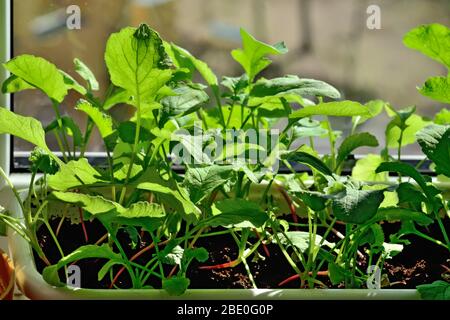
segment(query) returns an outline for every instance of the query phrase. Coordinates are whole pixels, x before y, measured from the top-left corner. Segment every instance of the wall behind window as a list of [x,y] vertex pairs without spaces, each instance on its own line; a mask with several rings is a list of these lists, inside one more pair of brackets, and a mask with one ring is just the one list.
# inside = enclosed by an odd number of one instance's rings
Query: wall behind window
[[[450,25],[450,0],[218,0],[61,0],[14,0],[14,54],[29,53],[45,57],[74,76],[72,62],[75,57],[80,58],[90,66],[100,81],[102,95],[109,83],[103,58],[106,40],[109,34],[127,25],[135,26],[144,21],[159,31],[163,38],[177,43],[208,63],[219,75],[239,75],[242,71],[229,55],[230,50],[240,45],[239,27],[244,27],[259,39],[273,44],[284,39],[290,50],[287,55],[274,59],[275,63],[265,72],[264,76],[271,77],[288,74],[321,79],[330,82],[342,91],[345,98],[364,102],[377,98],[388,101],[395,107],[399,108],[415,104],[423,115],[433,116],[442,106],[422,97],[415,88],[426,80],[427,76],[445,74],[445,69],[438,64],[402,46],[402,37],[410,29],[420,24],[435,22]],[[48,101],[39,92],[29,91],[15,95],[15,108],[17,112],[38,117],[47,124],[53,115]],[[56,12],[62,12],[70,5],[78,5],[81,9],[82,25],[81,30],[67,30],[64,19],[58,21]],[[381,7],[382,30],[369,30],[366,26],[366,7],[372,3]],[[79,97],[72,93],[63,104],[64,112],[70,114],[83,125],[85,118],[73,111],[73,106]],[[383,126],[380,122],[388,120],[382,119],[366,123],[366,129],[376,134],[382,142]],[[117,107],[114,111],[116,117],[127,117],[132,110]],[[30,146],[16,140],[14,148],[17,152],[30,150]],[[97,135],[90,147],[91,152],[101,150],[100,140]],[[415,154],[418,150],[417,146],[410,146],[407,152]],[[336,123],[336,127],[345,128],[348,123]],[[52,147],[57,145],[51,140]]]

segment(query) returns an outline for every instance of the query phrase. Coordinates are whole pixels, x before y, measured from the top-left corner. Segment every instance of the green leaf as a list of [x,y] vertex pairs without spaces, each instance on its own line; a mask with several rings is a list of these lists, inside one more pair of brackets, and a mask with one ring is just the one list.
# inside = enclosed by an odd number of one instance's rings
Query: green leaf
[[147,231],[152,232],[157,229],[161,225],[165,215],[163,208],[159,204],[146,202],[139,202],[132,204],[129,208],[125,208],[117,203],[106,199],[100,196],[94,196],[70,192],[53,192],[52,196],[57,199],[64,202],[73,204],[83,209],[87,212],[95,216],[107,223],[113,223],[131,226],[143,226]]
[[243,49],[236,49],[231,52],[232,57],[244,68],[249,78],[249,82],[252,82],[256,75],[272,63],[267,57],[269,55],[278,55],[286,53],[287,49],[283,43],[280,43],[273,46],[264,43],[257,40],[245,30],[241,28],[240,32],[242,40]]
[[158,91],[170,80],[172,73],[169,67],[167,54],[165,53],[162,41],[157,33],[144,24],[137,29],[129,27],[111,35],[107,43],[105,57],[106,62],[111,78],[112,83],[117,86],[126,89],[129,94],[135,98],[132,102],[134,104],[140,103],[140,101],[153,101]]
[[5,63],[5,68],[13,74],[22,79],[31,85],[44,92],[48,97],[57,102],[61,103],[67,94],[67,88],[63,76],[56,67],[56,66],[42,58],[29,55],[21,55]]
[[288,117],[292,119],[297,119],[316,115],[337,116],[341,117],[364,116],[370,116],[370,112],[368,108],[364,106],[359,103],[350,101],[341,101],[335,102],[321,103],[315,106],[308,106],[294,112]]
[[316,212],[325,209],[326,205],[327,197],[320,193],[312,192],[296,192],[295,195],[302,200],[305,204],[307,206]]
[[174,277],[163,279],[162,282],[162,288],[167,291],[169,295],[174,296],[179,296],[183,294],[186,291],[190,284],[190,280],[187,278],[180,276],[172,276]]
[[50,175],[48,178],[48,186],[54,190],[64,191],[78,187],[84,185],[89,185],[94,184],[98,182],[105,182],[100,177],[100,173],[90,165],[87,159],[83,158],[76,161],[71,161],[66,164],[60,164],[60,170],[54,175]]
[[209,96],[201,89],[190,86],[184,86],[173,89],[177,96],[170,96],[163,99],[161,101],[165,115],[169,117],[178,116],[184,116],[193,112],[194,112],[209,100]]
[[46,143],[45,138],[45,132],[40,122],[34,118],[21,116],[4,108],[0,107],[0,134],[9,134],[17,137],[33,144],[39,147],[49,153],[58,164],[62,164],[62,161],[53,154],[49,149]]
[[85,100],[80,100],[76,106],[76,110],[82,111],[88,115],[95,124],[98,129],[101,136],[104,139],[110,136],[114,133],[113,122],[111,116],[103,112],[99,109],[93,106],[92,104]]
[[354,125],[360,125],[364,123],[368,120],[380,114],[383,110],[386,104],[387,103],[381,100],[373,100],[368,102],[364,105],[369,109],[370,116],[356,116],[352,118],[352,121]]
[[[83,145],[84,141],[83,136],[79,127],[78,126],[71,117],[67,116],[61,116],[60,120],[66,133],[73,138],[73,142],[75,146],[79,147]],[[58,119],[53,120],[48,126],[45,127],[44,131],[47,133],[59,129],[59,123]]]
[[309,166],[317,170],[323,174],[328,176],[332,176],[332,172],[324,162],[323,162],[319,159],[308,153],[299,151],[288,155],[287,160],[299,163],[307,164]]
[[338,194],[336,198],[332,200],[332,206],[333,212],[337,219],[346,223],[363,224],[372,218],[376,214],[378,209],[384,198],[384,190],[361,190],[350,184],[347,184],[345,191]]
[[138,189],[145,190],[152,192],[159,196],[162,200],[164,204],[175,209],[178,213],[185,215],[188,220],[196,219],[200,216],[200,211],[189,199],[187,192],[174,181],[168,180],[164,180],[155,169],[151,167],[139,179],[135,184]]
[[345,281],[345,273],[341,267],[340,266],[333,262],[329,262],[328,265],[329,278],[333,285],[337,285],[344,281]]
[[75,66],[75,70],[83,79],[87,81],[91,90],[95,91],[99,90],[99,84],[94,74],[93,73],[87,65],[77,58],[75,58],[74,61]]
[[12,74],[9,78],[4,81],[2,86],[2,90],[1,90],[3,94],[20,92],[21,91],[29,89],[35,89],[35,87],[29,84],[21,78],[18,77]]
[[106,111],[117,105],[122,103],[131,105],[131,95],[127,90],[120,88],[115,88],[111,95],[108,96],[104,102],[102,107]]
[[411,165],[406,163],[400,162],[384,162],[376,169],[376,173],[385,172],[395,172],[399,173],[403,176],[408,176],[415,180],[418,184],[424,191],[428,189],[425,180],[421,174]]
[[268,216],[256,203],[242,199],[225,199],[225,200],[217,202],[213,208],[213,212],[214,216],[201,222],[213,227],[222,226],[228,228],[234,227],[235,228],[259,228],[268,220]]
[[94,245],[90,245],[82,246],[77,249],[68,255],[62,258],[57,264],[50,266],[46,267],[43,271],[43,277],[49,284],[60,287],[65,285],[59,280],[58,270],[63,267],[75,261],[92,258],[101,258],[115,261],[119,262],[123,260],[120,254],[114,253],[108,244],[105,244],[100,246]]
[[427,79],[422,88],[419,88],[419,92],[423,95],[434,100],[444,103],[450,103],[450,78],[446,77],[433,77],[428,79]]
[[[195,68],[210,86],[214,87],[218,87],[218,81],[216,76],[206,63],[196,58],[190,53],[185,49],[171,43],[169,47],[173,50],[166,50],[171,57],[175,64],[179,68],[186,68],[190,70]],[[168,43],[164,46],[168,49]]]
[[[289,231],[284,233],[278,233],[278,237],[280,241],[283,245],[290,246],[291,244],[298,248],[301,252],[305,252],[309,249],[310,245],[310,239],[311,233],[304,231]],[[315,239],[315,247],[320,245],[324,246],[325,245],[331,248],[334,247],[334,244],[322,239],[321,235],[316,234]],[[274,239],[275,244],[277,239]]]
[[450,125],[450,110],[446,109],[442,109],[440,112],[435,115],[434,123],[436,124],[443,125]]
[[[426,121],[421,117],[413,113],[405,122],[405,128],[403,132],[402,141],[402,147],[416,142],[416,135],[418,131],[419,131],[431,123],[430,121]],[[386,134],[387,144],[388,148],[399,148],[399,140],[401,133],[401,128],[397,125],[388,125]],[[394,120],[395,124],[398,122]]]
[[443,64],[450,69],[450,29],[443,25],[435,23],[435,24],[422,25],[409,31],[404,37],[403,42],[408,47],[419,51],[425,55]]
[[210,194],[217,188],[227,183],[230,179],[232,175],[233,168],[232,166],[228,166],[210,165],[212,166],[194,168],[190,167],[186,172],[185,177],[184,184],[189,191],[191,200],[195,203],[199,202],[201,200],[206,196]]
[[87,90],[76,81],[72,76],[65,72],[61,70],[57,70],[62,74],[67,90],[71,89],[74,90],[82,95],[86,95],[87,94]]
[[417,187],[412,184],[408,182],[403,182],[397,187],[396,191],[398,195],[399,200],[399,204],[403,204],[405,203],[410,204],[419,209],[421,208],[421,204],[426,201],[426,199],[422,191],[420,191]]
[[314,96],[327,97],[335,99],[340,99],[340,93],[332,86],[322,81],[310,79],[301,79],[297,76],[293,75],[286,75],[288,76],[271,79],[270,80],[263,78],[258,80],[254,85],[250,93],[251,96],[256,97],[274,96],[283,93],[290,93],[298,95],[302,97],[305,96]]
[[446,126],[438,125],[433,124],[421,130],[417,135],[417,140],[421,147],[423,152],[427,155],[428,158],[434,162],[435,166],[435,170],[437,174],[443,174],[450,178],[450,126]]
[[422,299],[429,300],[450,300],[450,283],[441,280],[437,280],[439,281],[436,281],[431,284],[426,284],[417,286],[417,290],[418,290],[420,294]]
[[117,203],[106,199],[100,196],[93,196],[80,193],[68,192],[60,192],[56,191],[52,193],[53,197],[63,202],[70,203],[82,208],[86,211],[93,215],[99,215],[109,213],[113,211],[118,211],[123,208]]
[[390,222],[405,221],[413,221],[421,225],[426,226],[431,224],[435,221],[422,212],[411,210],[406,208],[396,207],[387,207],[383,208],[379,208],[374,218],[374,221],[386,221]]
[[378,147],[378,142],[375,136],[374,136],[369,133],[363,132],[365,133],[357,133],[347,137],[342,143],[339,148],[336,163],[336,168],[338,168],[341,164],[347,157],[350,154],[356,149],[363,146],[372,147]]
[[367,154],[364,158],[357,160],[355,165],[352,170],[352,178],[359,181],[374,181],[372,182],[381,181],[388,181],[388,173],[376,173],[376,170],[379,166],[385,160],[381,156],[373,154]]

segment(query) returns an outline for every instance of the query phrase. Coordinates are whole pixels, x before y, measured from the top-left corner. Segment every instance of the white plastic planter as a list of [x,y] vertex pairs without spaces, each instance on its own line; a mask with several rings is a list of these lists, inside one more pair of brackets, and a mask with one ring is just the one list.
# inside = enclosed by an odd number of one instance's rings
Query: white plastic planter
[[[190,289],[183,295],[179,297],[169,296],[164,290],[154,289],[126,289],[122,290],[92,289],[60,288],[52,286],[45,282],[42,276],[36,268],[31,248],[28,243],[15,232],[10,229],[9,234],[9,244],[16,271],[16,280],[18,287],[28,298],[43,300],[49,299],[54,300],[106,299],[121,300],[133,299],[148,300],[172,299],[201,300],[271,300],[275,299],[282,300],[410,300],[421,299],[418,291],[414,289],[382,289],[378,290],[360,289]],[[23,218],[19,205],[13,204],[10,212],[17,218]]]

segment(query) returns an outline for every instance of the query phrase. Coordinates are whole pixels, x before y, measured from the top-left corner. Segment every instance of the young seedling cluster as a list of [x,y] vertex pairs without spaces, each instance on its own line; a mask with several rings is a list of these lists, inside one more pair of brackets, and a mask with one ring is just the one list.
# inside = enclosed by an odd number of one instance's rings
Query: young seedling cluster
[[[27,192],[22,194],[10,183],[6,172],[0,171],[17,198],[25,219],[14,219],[6,209],[0,212],[1,222],[23,236],[46,265],[42,276],[52,285],[65,286],[62,269],[83,259],[97,259],[102,265],[98,275],[99,282],[109,277],[110,288],[117,287],[119,278],[127,273],[133,288],[161,287],[175,295],[183,294],[190,284],[189,272],[191,265],[200,265],[201,272],[243,266],[253,287],[259,287],[250,263],[256,259],[271,259],[271,248],[279,250],[286,261],[286,278],[278,286],[297,280],[299,288],[324,288],[328,287],[365,288],[372,275],[367,268],[384,270],[384,263],[420,237],[449,252],[449,197],[430,176],[421,174],[419,169],[402,160],[402,147],[418,142],[439,180],[450,179],[450,112],[444,108],[432,121],[418,116],[414,107],[398,109],[379,99],[365,103],[341,100],[339,91],[325,82],[288,75],[267,80],[259,74],[271,64],[269,57],[286,53],[285,44],[267,45],[241,29],[242,48],[231,51],[232,58],[243,67],[243,76],[218,78],[206,64],[175,44],[163,41],[155,30],[144,24],[136,28],[129,27],[111,35],[106,46],[105,59],[111,82],[104,96],[99,95],[99,84],[91,70],[80,59],[73,62],[82,83],[42,58],[23,54],[3,64],[12,75],[2,84],[4,94],[36,88],[49,97],[55,116],[54,122],[43,125],[40,121],[0,108],[0,134],[11,134],[36,146],[30,157],[31,180]],[[431,24],[411,30],[404,38],[405,45],[417,50],[450,68],[450,30],[443,25]],[[385,132],[386,146],[380,154],[370,153],[355,163],[350,174],[344,175],[349,156],[360,147],[378,147],[378,138],[362,130],[364,124],[384,112],[391,118]],[[200,239],[228,236],[235,242],[237,259],[210,264],[208,249],[197,245]],[[62,223],[69,218],[81,220],[83,244],[71,253],[59,243],[66,236],[59,231]],[[432,77],[419,89],[422,94],[443,103],[450,103],[450,77]],[[85,154],[94,130],[98,131],[103,141],[107,162],[99,166],[90,165]],[[81,97],[74,109],[86,115],[84,130],[71,118],[61,113],[61,104],[71,90]],[[418,288],[425,298],[449,298],[448,271],[443,279]],[[45,227],[61,256],[52,262],[40,244],[37,231]],[[334,117],[347,117],[352,124],[351,132],[346,136],[332,127]],[[84,224],[96,220],[105,228],[105,236],[93,240]],[[110,109],[133,106],[133,115],[124,120],[113,118]],[[313,144],[319,138],[329,142],[329,153],[320,156]],[[48,146],[45,139],[53,135],[63,156],[57,156]],[[127,248],[140,243],[147,238],[147,244],[130,254]],[[395,232],[386,233],[383,227],[392,222],[399,226]],[[55,230],[50,223],[62,212],[59,227]],[[430,226],[438,226],[439,233],[426,232]],[[175,163],[183,168],[182,173],[174,168]],[[124,241],[120,234],[128,234],[128,241]],[[291,172],[281,175],[280,167]]]

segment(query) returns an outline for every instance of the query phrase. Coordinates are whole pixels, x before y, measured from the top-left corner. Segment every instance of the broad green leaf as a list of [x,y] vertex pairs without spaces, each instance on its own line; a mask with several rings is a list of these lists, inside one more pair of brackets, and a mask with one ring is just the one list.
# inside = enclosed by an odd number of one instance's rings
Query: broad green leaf
[[79,193],[67,192],[53,192],[52,196],[60,201],[73,204],[83,209],[87,212],[95,216],[97,216],[104,222],[135,226],[142,226],[148,231],[152,232],[160,226],[165,215],[162,207],[158,204],[146,202],[137,202],[126,208],[115,202],[106,199],[100,196],[93,196]]
[[[282,233],[278,233],[278,237],[280,241],[283,245],[290,246],[291,244],[298,248],[301,252],[305,252],[309,249],[310,245],[310,238],[311,234],[309,232],[301,231],[289,231],[285,232],[286,236]],[[315,242],[315,246],[327,246],[333,249],[334,244],[322,239],[321,235],[316,234],[314,244]],[[276,240],[274,237],[274,241],[276,244]],[[287,240],[286,238],[287,235]]]
[[450,69],[450,29],[443,25],[435,23],[433,24],[423,25],[413,29],[404,36],[403,42],[408,47],[419,51],[429,57],[443,64]]
[[338,168],[341,164],[347,157],[350,154],[356,149],[363,146],[372,147],[378,147],[378,142],[375,136],[374,136],[369,133],[363,132],[365,133],[357,133],[347,137],[342,143],[339,148],[337,157],[336,162],[336,168]]
[[287,160],[299,163],[302,163],[307,165],[317,170],[323,174],[328,176],[332,176],[332,172],[324,162],[323,162],[319,159],[308,153],[299,151],[288,155]]
[[433,161],[436,167],[435,168],[436,173],[445,175],[450,178],[450,125],[445,126],[432,124],[418,132],[417,136],[417,140],[421,147],[424,154],[426,154],[429,159]]
[[4,64],[5,68],[13,74],[40,90],[53,100],[60,103],[62,102],[67,94],[67,88],[63,76],[56,67],[56,66],[42,58],[29,55],[21,55],[11,60]]
[[21,78],[20,78],[15,75],[11,75],[10,77],[3,82],[2,86],[2,90],[1,90],[3,94],[10,93],[14,93],[29,89],[35,89],[35,87],[29,84]]
[[[122,141],[131,145],[134,143],[134,138],[136,134],[137,126],[135,122],[127,121],[123,122],[121,122],[117,130],[120,137]],[[139,141],[144,142],[151,141],[153,137],[152,136],[150,132],[146,129],[142,127],[141,126],[139,137]]]
[[129,104],[131,105],[132,101],[131,103],[132,98],[130,93],[126,90],[121,88],[115,88],[113,92],[106,99],[103,104],[102,108],[106,111],[119,104]]
[[152,232],[159,228],[163,223],[163,221],[166,215],[161,205],[156,203],[142,202],[143,201],[132,204],[129,208],[124,208],[118,207],[118,215],[113,215],[107,218],[111,221],[119,224],[128,225],[139,227],[144,227],[147,231]]
[[361,246],[365,244],[370,244],[373,251],[373,248],[382,248],[385,239],[385,235],[384,234],[383,229],[380,225],[380,224],[375,223],[370,225],[368,229],[366,229],[359,241],[358,245]]
[[433,77],[428,79],[427,79],[422,88],[419,88],[419,92],[423,95],[431,99],[444,103],[450,103],[450,77]]
[[236,49],[231,52],[232,57],[244,68],[249,78],[249,82],[252,82],[256,75],[272,63],[267,57],[269,55],[278,55],[286,53],[287,49],[283,43],[279,43],[273,46],[269,45],[257,40],[245,30],[241,28],[240,33],[241,34],[243,49]]
[[87,81],[91,90],[95,91],[99,90],[99,84],[95,76],[88,66],[80,60],[76,58],[74,60],[75,70],[83,79]]
[[376,173],[387,172],[395,172],[399,173],[403,176],[408,176],[415,180],[418,184],[424,191],[428,189],[426,183],[426,181],[420,173],[411,165],[406,163],[400,162],[384,162],[376,169]]
[[340,93],[334,87],[322,81],[310,79],[301,79],[297,76],[293,75],[288,75],[284,77],[269,79],[262,78],[257,81],[252,88],[250,95],[254,97],[258,97],[275,96],[281,93],[285,94],[288,93],[295,94],[301,96],[318,96],[336,99],[340,98]]
[[376,169],[378,168],[380,164],[384,162],[383,158],[381,156],[373,154],[367,154],[364,158],[357,160],[355,165],[352,170],[352,178],[359,181],[374,181],[372,182],[381,181],[387,181],[388,177],[388,173],[376,173]]
[[58,270],[67,265],[75,261],[92,258],[99,258],[117,261],[122,261],[122,258],[120,254],[114,253],[108,244],[105,244],[100,246],[94,245],[90,245],[82,246],[77,249],[68,255],[62,258],[57,264],[50,266],[46,267],[43,272],[43,277],[49,284],[60,287],[65,285],[59,280]]
[[[175,64],[179,68],[187,68],[191,70],[195,68],[210,86],[214,87],[218,87],[218,81],[216,76],[206,63],[196,58],[190,53],[185,49],[171,43],[169,47],[173,50],[166,50],[171,57]],[[168,48],[169,44],[165,44],[165,47]]]
[[57,70],[62,74],[64,82],[68,91],[69,89],[74,90],[82,95],[86,95],[87,94],[87,90],[76,81],[72,76],[65,72],[61,70]]
[[196,88],[191,86],[184,86],[173,89],[177,95],[167,97],[161,100],[162,105],[164,114],[169,117],[178,116],[183,116],[194,112],[209,100],[209,96],[200,88]]
[[421,210],[422,202],[426,202],[426,198],[423,193],[423,192],[419,190],[416,186],[408,182],[404,182],[399,184],[396,190],[396,192],[398,195],[398,203],[401,204],[408,204],[412,206],[418,210]]
[[292,119],[297,119],[316,115],[337,116],[341,117],[364,116],[370,116],[370,112],[368,108],[364,106],[359,103],[351,101],[341,101],[335,102],[321,103],[315,106],[308,106],[294,112],[288,117]]
[[439,113],[436,114],[434,119],[434,123],[441,125],[450,125],[450,110],[446,109],[442,109]]
[[195,204],[206,196],[210,194],[217,188],[227,183],[231,179],[233,170],[233,166],[228,166],[210,165],[212,166],[193,168],[188,168],[186,172],[185,177],[184,184],[189,191],[191,199]]
[[[406,120],[405,124],[406,128],[404,129],[402,139],[402,147],[416,142],[416,135],[418,131],[419,131],[431,123],[431,121],[424,120],[423,118],[415,114],[413,114]],[[399,126],[395,125],[387,127],[386,137],[387,141],[386,141],[388,148],[398,148],[399,144],[399,139],[401,134],[401,130]]]
[[105,182],[101,178],[100,173],[90,165],[87,159],[83,158],[76,161],[71,161],[65,164],[60,165],[60,170],[54,175],[50,175],[48,178],[48,186],[54,190],[60,191],[64,191],[78,187],[84,185],[89,185],[94,184],[98,182]]
[[329,262],[328,264],[328,268],[329,278],[333,285],[337,285],[344,281],[345,281],[345,273],[341,267],[335,263],[333,262]]
[[[62,116],[60,119],[61,122],[65,131],[68,135],[72,137],[74,145],[78,147],[82,146],[84,142],[83,140],[83,136],[79,127],[78,126],[71,117],[67,116]],[[44,131],[47,133],[59,129],[59,123],[58,119],[53,120],[48,126],[45,127]]]
[[183,294],[186,291],[190,284],[190,280],[187,278],[180,276],[173,276],[170,278],[166,278],[162,280],[162,288],[166,291],[167,291],[169,295],[174,296],[179,296]]
[[429,300],[450,300],[450,283],[447,282],[442,280],[437,280],[439,281],[436,281],[431,284],[426,284],[417,286],[417,290],[418,290],[420,294],[422,299]]
[[338,194],[332,202],[332,206],[333,212],[337,219],[346,223],[362,224],[370,220],[376,214],[379,207],[384,199],[384,190],[361,190],[349,184],[346,187],[345,191]]
[[161,177],[155,168],[151,167],[135,182],[132,183],[139,189],[152,192],[159,196],[162,200],[162,204],[166,205],[185,215],[187,219],[191,220],[199,218],[200,210],[189,200],[189,196],[184,188],[178,186],[175,181],[165,180]]
[[258,204],[253,202],[242,199],[225,199],[225,200],[217,202],[213,208],[213,217],[205,220],[202,223],[212,227],[222,226],[228,228],[234,227],[235,228],[259,228],[267,221],[268,215],[260,208]]
[[111,78],[112,83],[117,86],[126,89],[130,95],[134,97],[133,104],[137,105],[145,101],[149,102],[153,101],[158,91],[170,80],[172,73],[169,67],[169,62],[167,54],[165,53],[162,41],[158,34],[143,23],[138,29],[129,27],[111,35],[107,43],[105,57],[106,62]]
[[307,206],[316,212],[325,209],[326,205],[326,201],[328,200],[328,197],[320,193],[316,192],[296,192],[295,195],[302,200],[305,204]]
[[52,193],[53,197],[63,202],[70,203],[82,208],[86,211],[93,215],[99,215],[109,213],[113,211],[118,211],[123,208],[117,203],[106,199],[101,196],[93,196],[80,193],[70,192],[62,192],[56,191]]
[[101,136],[104,139],[108,137],[114,133],[113,122],[111,116],[103,112],[99,109],[93,106],[92,104],[85,100],[80,100],[76,106],[76,110],[82,111],[88,115],[95,124],[98,129]]
[[172,151],[174,158],[178,164],[182,162],[186,164],[211,164],[211,158],[207,154],[203,152],[203,145],[204,139],[203,135],[192,135],[185,129],[175,131],[172,135],[171,140],[173,141],[177,141],[178,143]]
[[422,212],[420,212],[400,207],[386,207],[384,208],[379,208],[375,216],[374,217],[374,221],[386,221],[390,222],[405,221],[413,221],[421,225],[425,226],[429,225],[435,221]]
[[368,120],[380,114],[383,110],[386,104],[387,103],[381,100],[373,100],[368,102],[364,105],[369,109],[370,116],[356,116],[352,118],[352,121],[354,125],[360,125],[364,123]]
[[53,154],[49,149],[46,143],[45,138],[45,132],[40,122],[34,118],[21,116],[4,108],[0,107],[0,134],[9,134],[17,137],[33,144],[39,147],[49,153],[52,157],[58,164],[62,164],[62,161]]

